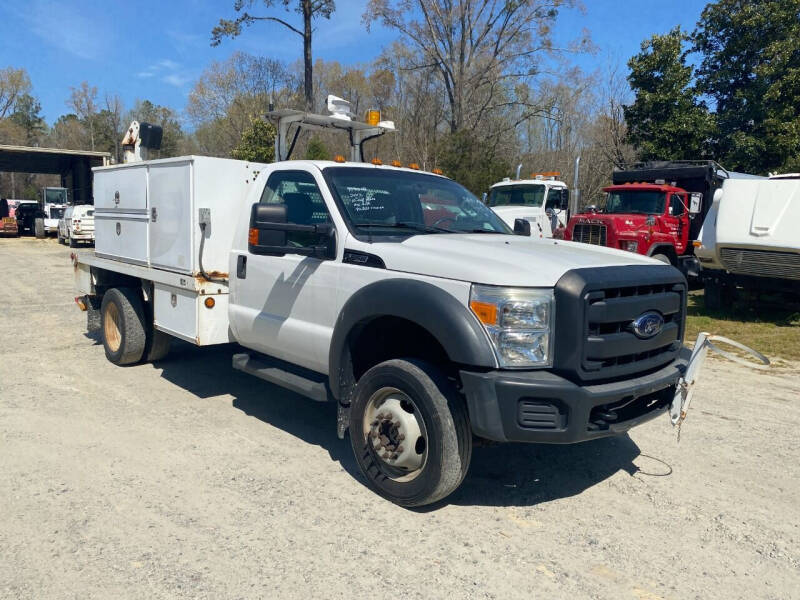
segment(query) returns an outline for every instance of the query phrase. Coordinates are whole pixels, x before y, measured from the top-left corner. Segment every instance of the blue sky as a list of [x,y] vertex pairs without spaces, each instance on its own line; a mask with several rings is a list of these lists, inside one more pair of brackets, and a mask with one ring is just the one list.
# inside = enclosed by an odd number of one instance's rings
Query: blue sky
[[[72,87],[85,80],[98,88],[100,98],[105,92],[119,93],[128,108],[139,97],[183,111],[193,82],[210,62],[225,59],[236,50],[293,61],[301,57],[302,45],[300,38],[276,24],[257,24],[236,40],[227,40],[218,48],[209,47],[210,31],[221,16],[233,17],[233,0],[92,1],[86,0],[3,0],[0,6],[0,66],[24,67],[28,72],[48,123],[68,111],[65,103]],[[587,28],[598,51],[593,55],[573,56],[569,60],[588,72],[612,64],[623,65],[648,35],[667,31],[677,23],[692,30],[706,1],[702,0],[672,0],[668,2],[645,0],[584,0],[584,10],[572,9],[563,11],[556,28],[556,41],[564,43]],[[360,20],[367,0],[337,0],[337,10],[329,21],[319,21],[314,44],[314,57],[348,64],[371,62],[395,36],[378,25],[366,34]],[[299,22],[297,15],[272,8],[290,21]]]

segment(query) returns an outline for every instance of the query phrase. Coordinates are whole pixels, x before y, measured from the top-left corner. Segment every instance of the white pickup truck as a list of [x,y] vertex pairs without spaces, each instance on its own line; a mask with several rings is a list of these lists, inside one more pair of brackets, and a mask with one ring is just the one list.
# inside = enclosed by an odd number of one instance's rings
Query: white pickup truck
[[474,437],[498,441],[572,443],[618,434],[668,411],[689,352],[683,348],[687,281],[677,269],[646,257],[602,247],[517,235],[473,194],[449,178],[416,170],[358,162],[361,142],[389,128],[288,111],[273,114],[279,126],[277,157],[287,158],[288,125],[347,129],[353,143],[350,162],[283,160],[269,165],[197,156],[148,161],[94,169],[96,250],[73,255],[80,308],[89,311],[89,326],[100,331],[108,360],[123,366],[164,358],[172,336],[200,345],[237,342],[243,351],[232,356],[233,367],[317,400],[338,402],[338,434],[348,432],[357,463],[375,492],[402,506],[432,504],[455,490],[467,474]]

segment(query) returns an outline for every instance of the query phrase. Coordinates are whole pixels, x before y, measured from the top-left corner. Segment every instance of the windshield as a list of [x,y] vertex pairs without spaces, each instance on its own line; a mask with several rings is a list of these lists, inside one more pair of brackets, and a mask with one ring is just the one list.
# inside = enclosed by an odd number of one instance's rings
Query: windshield
[[45,203],[60,204],[66,204],[67,200],[67,190],[63,188],[50,188],[45,190]]
[[539,184],[527,184],[523,185],[515,185],[501,186],[491,189],[488,205],[491,207],[513,205],[537,207],[541,207],[545,197],[546,186]]
[[665,194],[660,191],[632,190],[625,190],[623,191],[613,191],[608,193],[606,200],[605,212],[612,214],[633,213],[646,214],[663,214],[665,210]]
[[507,234],[511,232],[499,217],[470,192],[452,180],[427,174],[385,169],[350,167],[325,168],[324,173],[330,187],[338,197],[352,225],[363,232],[375,233],[384,228],[390,234],[402,229],[404,233],[455,233],[478,232]]

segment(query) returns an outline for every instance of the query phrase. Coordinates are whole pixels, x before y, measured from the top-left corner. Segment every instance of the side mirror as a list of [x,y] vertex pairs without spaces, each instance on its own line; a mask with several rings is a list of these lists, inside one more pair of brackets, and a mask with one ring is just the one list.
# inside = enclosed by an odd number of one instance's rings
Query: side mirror
[[560,210],[567,210],[569,207],[569,189],[565,188],[561,190],[561,197]]
[[[250,226],[248,236],[248,250],[253,254],[277,256],[283,256],[287,254],[298,254],[323,259],[333,259],[336,255],[336,234],[335,227],[330,223],[322,223],[314,225],[306,225],[287,223],[287,212],[285,204],[268,204],[254,203],[251,209]],[[287,233],[310,233],[319,237],[321,244],[306,246],[287,246]]]
[[690,201],[689,212],[693,215],[701,213],[702,199],[702,193],[692,193],[690,197]]
[[487,204],[487,200],[488,196],[486,192],[484,192],[482,196],[482,201],[485,205]]
[[248,250],[254,254],[282,256],[286,253],[286,231],[280,227],[286,224],[286,204],[270,204],[254,203],[251,210],[250,225],[248,237]]
[[530,237],[531,235],[531,227],[530,222],[524,219],[518,218],[514,220],[514,226],[513,230],[515,235],[518,235]]

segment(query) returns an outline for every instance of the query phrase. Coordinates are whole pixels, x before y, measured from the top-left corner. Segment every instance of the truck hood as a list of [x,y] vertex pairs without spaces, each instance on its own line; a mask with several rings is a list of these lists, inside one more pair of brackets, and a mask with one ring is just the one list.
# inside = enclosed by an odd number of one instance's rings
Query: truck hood
[[387,269],[430,276],[499,286],[552,287],[568,270],[587,267],[621,266],[639,264],[664,264],[640,255],[608,248],[549,239],[498,234],[430,234],[412,236],[400,242],[384,242],[366,243],[350,238],[347,248],[377,255],[384,261]]

